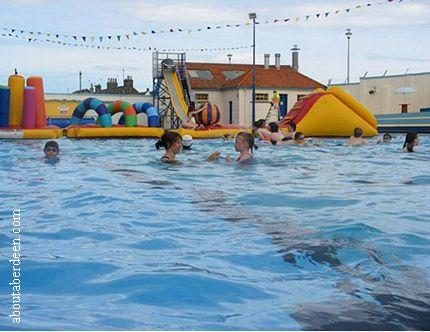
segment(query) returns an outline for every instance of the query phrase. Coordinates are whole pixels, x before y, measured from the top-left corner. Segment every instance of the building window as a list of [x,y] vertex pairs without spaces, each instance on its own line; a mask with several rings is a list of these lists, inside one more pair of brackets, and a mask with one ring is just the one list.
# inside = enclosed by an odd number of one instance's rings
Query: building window
[[212,80],[213,78],[213,76],[211,72],[207,70],[188,70],[188,72],[191,78],[194,78],[204,80]]
[[307,95],[304,94],[301,94],[297,95],[297,101],[301,99]]
[[207,102],[209,99],[209,94],[205,93],[197,93],[196,92],[195,97],[196,102]]
[[267,93],[257,93],[256,92],[255,97],[256,102],[268,102],[269,100],[269,94]]

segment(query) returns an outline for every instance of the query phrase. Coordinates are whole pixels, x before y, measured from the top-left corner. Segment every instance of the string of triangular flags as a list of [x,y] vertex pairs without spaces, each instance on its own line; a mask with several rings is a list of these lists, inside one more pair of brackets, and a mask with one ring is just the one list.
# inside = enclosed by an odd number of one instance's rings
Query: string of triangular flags
[[[157,30],[153,29],[145,31],[140,31],[134,30],[128,33],[122,34],[99,35],[97,36],[91,35],[65,34],[49,32],[34,31],[30,31],[17,28],[11,28],[3,27],[2,29],[4,33],[18,34],[30,38],[39,38],[43,37],[50,38],[54,38],[54,40],[67,39],[71,39],[73,43],[80,42],[80,43],[93,42],[116,41],[118,42],[130,40],[135,37],[155,34],[172,33],[178,32],[181,33],[187,33],[218,30],[229,28],[235,28],[252,25],[253,24],[249,21],[244,23],[209,26],[191,29],[179,28],[171,28],[163,30]],[[388,4],[405,2],[407,0],[383,0],[385,1],[371,2],[361,4],[347,8],[329,11],[289,18],[265,20],[266,21],[256,21],[256,24],[273,24],[298,22],[303,20],[308,21],[312,18],[320,19],[329,17],[331,15],[337,15],[342,13],[347,14],[354,10],[355,10]]]
[[125,50],[142,52],[149,51],[174,52],[213,52],[231,50],[235,50],[251,48],[253,45],[243,46],[211,48],[163,48],[151,47],[119,46],[112,46],[94,45],[79,43],[72,43],[64,42],[42,37],[36,38],[29,38],[21,36],[17,34],[7,33],[1,33],[1,36],[4,37],[24,39],[31,43],[41,42],[45,43],[50,43],[62,46],[76,47],[96,49],[109,50]]

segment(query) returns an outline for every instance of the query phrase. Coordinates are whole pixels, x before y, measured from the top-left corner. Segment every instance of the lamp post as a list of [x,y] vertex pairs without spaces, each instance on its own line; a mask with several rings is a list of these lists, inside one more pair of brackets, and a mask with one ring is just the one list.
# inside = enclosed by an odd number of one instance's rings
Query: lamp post
[[229,60],[229,64],[231,64],[231,59],[233,55],[231,54],[227,54],[228,60]]
[[252,100],[252,123],[256,122],[255,121],[255,100],[256,80],[256,75],[255,56],[256,43],[255,40],[255,32],[256,20],[257,16],[256,13],[249,13],[249,17],[253,22],[253,45],[252,43],[253,51],[253,81]]
[[346,81],[348,85],[350,82],[350,39],[352,35],[351,29],[346,29],[346,33],[345,34],[347,38],[347,77]]

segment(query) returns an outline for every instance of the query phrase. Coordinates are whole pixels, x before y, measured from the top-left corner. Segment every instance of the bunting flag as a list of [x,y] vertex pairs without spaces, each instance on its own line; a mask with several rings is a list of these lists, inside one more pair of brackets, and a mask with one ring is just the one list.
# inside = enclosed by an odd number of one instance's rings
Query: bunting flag
[[242,46],[228,47],[206,48],[159,48],[150,46],[148,47],[124,46],[119,47],[111,46],[106,46],[83,44],[64,42],[48,38],[42,39],[32,38],[28,38],[25,36],[21,36],[17,34],[1,32],[0,36],[8,38],[17,38],[26,40],[32,43],[39,41],[40,42],[45,42],[54,44],[62,46],[74,47],[91,48],[101,50],[125,50],[142,52],[149,51],[174,52],[214,52],[232,50],[236,50],[252,48],[252,45]]
[[[338,14],[343,12],[349,14],[353,10],[357,10],[377,6],[396,3],[405,3],[407,0],[380,0],[377,2],[368,2],[364,4],[360,4],[349,8],[333,10],[334,11],[325,11],[321,13],[310,14],[302,16],[290,18],[282,18],[284,19],[276,18],[260,22],[259,20],[254,23],[259,24],[275,24],[293,22],[299,22],[300,20],[309,21],[312,17],[316,17],[318,19],[323,17],[327,18],[331,14]],[[120,42],[122,38],[130,41],[131,37],[144,36],[150,34],[162,34],[167,32],[172,33],[181,33],[185,31],[189,33],[196,31],[197,32],[220,30],[224,28],[241,27],[251,26],[250,21],[243,23],[208,26],[193,29],[171,28],[160,30],[151,29],[147,31],[141,31],[140,33],[136,30],[132,30],[132,32],[123,34],[116,34],[117,41]],[[47,37],[54,36],[58,39],[67,39],[71,37],[74,41],[81,40],[87,43],[87,35],[81,35],[75,34],[71,35],[65,34],[46,32],[37,32],[22,30],[15,28],[1,28],[5,31],[12,33],[19,31],[24,37],[29,38],[35,34],[42,36],[42,35]],[[111,40],[113,35],[100,35],[98,36],[90,36],[92,43],[97,37],[101,44],[104,40]]]

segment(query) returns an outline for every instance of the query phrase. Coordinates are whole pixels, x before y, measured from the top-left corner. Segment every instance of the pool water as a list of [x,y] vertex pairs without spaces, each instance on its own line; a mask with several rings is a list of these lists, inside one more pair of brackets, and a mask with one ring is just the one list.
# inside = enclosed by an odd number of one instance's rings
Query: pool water
[[[278,147],[263,144],[255,153],[255,162],[247,167],[223,162],[205,163],[204,158],[215,150],[235,154],[232,143],[215,140],[194,142],[193,149],[180,154],[181,165],[159,164],[162,151],[155,151],[154,140],[58,140],[61,150],[60,163],[46,164],[42,156],[44,141],[2,141],[0,145],[1,232],[0,237],[0,329],[163,329],[246,330],[361,329],[370,330],[429,329],[430,323],[430,137],[421,138],[421,152],[411,154],[398,152],[404,138],[398,135],[391,144],[362,147],[345,147],[342,140],[323,140],[324,145],[316,148]],[[12,274],[12,210],[21,208],[21,323],[15,326],[9,316],[12,312],[11,288]]]

